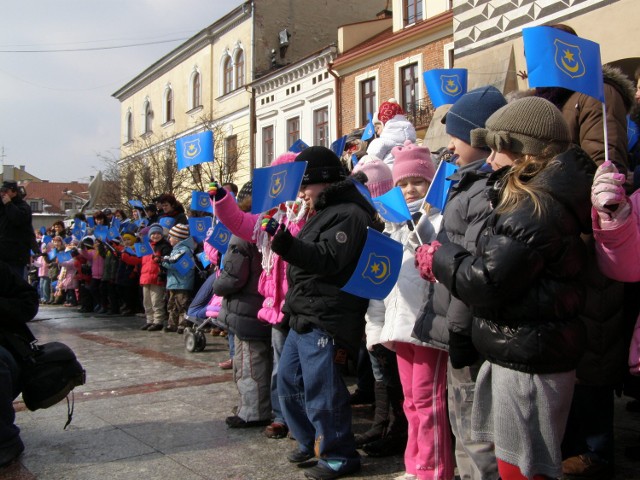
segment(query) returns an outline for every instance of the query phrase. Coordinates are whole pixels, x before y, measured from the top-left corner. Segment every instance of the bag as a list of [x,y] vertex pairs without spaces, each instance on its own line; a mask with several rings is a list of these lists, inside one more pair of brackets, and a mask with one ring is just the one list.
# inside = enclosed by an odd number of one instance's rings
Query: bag
[[[7,346],[12,352],[21,369],[22,398],[27,408],[31,411],[48,408],[56,404],[66,397],[77,386],[85,384],[86,380],[86,373],[72,349],[61,342],[51,342],[39,345],[35,339],[31,342],[19,335],[7,333],[3,335]],[[73,411],[73,404],[68,410],[68,419],[66,426],[71,422]]]

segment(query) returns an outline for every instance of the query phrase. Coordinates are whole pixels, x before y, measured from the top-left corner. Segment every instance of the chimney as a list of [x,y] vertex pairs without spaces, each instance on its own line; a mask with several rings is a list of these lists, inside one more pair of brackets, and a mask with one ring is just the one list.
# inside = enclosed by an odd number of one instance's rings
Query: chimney
[[20,170],[25,171],[25,165],[20,165],[19,168]]

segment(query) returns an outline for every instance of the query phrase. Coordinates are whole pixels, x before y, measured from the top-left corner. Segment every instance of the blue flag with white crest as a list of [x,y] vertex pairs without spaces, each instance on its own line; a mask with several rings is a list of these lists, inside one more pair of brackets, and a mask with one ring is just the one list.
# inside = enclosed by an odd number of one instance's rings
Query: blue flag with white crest
[[361,136],[361,140],[364,141],[371,139],[375,134],[375,127],[373,121],[373,115],[370,113],[368,113],[368,122]]
[[299,153],[305,149],[308,148],[308,144],[306,144],[303,140],[299,139],[298,139],[289,147],[288,151],[295,153]]
[[214,143],[212,131],[205,131],[200,133],[180,138],[176,140],[176,148],[177,164],[178,170],[191,166],[206,162],[212,162],[214,159]]
[[93,235],[99,240],[103,242],[107,240],[108,235],[109,227],[105,225],[96,225],[94,229]]
[[599,44],[552,27],[540,26],[522,29],[527,66],[528,82],[530,87],[561,87],[591,96],[604,103],[604,86]]
[[58,252],[57,249],[53,248],[53,249],[49,251],[47,255],[49,260],[52,261],[56,258]]
[[190,210],[195,211],[200,211],[210,213],[212,212],[212,205],[211,200],[208,193],[206,192],[192,191],[192,196],[191,201]]
[[63,263],[71,260],[72,258],[71,252],[65,251],[66,252],[61,252],[57,254],[57,259],[58,263]]
[[283,202],[295,200],[298,194],[307,163],[299,161],[268,167],[254,169],[253,180],[252,204],[251,213],[258,214],[267,211]]
[[212,217],[193,217],[188,219],[189,225],[190,235],[198,242],[204,241],[207,232],[212,225]]
[[467,69],[459,69],[435,69],[429,70],[423,73],[423,77],[427,91],[434,107],[437,108],[442,105],[455,103],[467,90]]
[[447,178],[457,171],[458,167],[454,164],[442,160],[439,165],[433,180],[427,192],[425,202],[443,212],[448,198],[449,190],[453,182]]
[[222,254],[226,253],[228,246],[230,240],[232,235],[231,231],[220,222],[218,222],[214,228],[211,234],[207,240],[207,244],[208,243],[215,248]]
[[140,209],[144,209],[144,205],[143,204],[140,200],[132,199],[130,200],[128,200],[129,205],[134,208]]
[[386,193],[380,196],[373,198],[373,203],[380,216],[385,220],[392,223],[399,223],[405,221],[411,220],[412,217],[400,187],[395,187]]
[[184,253],[178,260],[175,264],[175,269],[182,275],[186,275],[189,271],[195,267],[195,263],[193,257],[190,253]]
[[206,253],[206,252],[203,251],[196,255],[201,264],[204,268],[207,268],[211,263]]
[[140,242],[134,244],[135,252],[138,257],[142,257],[153,254],[153,249],[147,237],[146,237]]
[[112,225],[108,230],[107,233],[107,240],[112,240],[120,237],[120,233],[117,227],[116,227]]
[[[170,217],[163,217],[158,220],[158,222],[163,228],[170,229],[175,225],[176,221],[174,218]],[[141,220],[145,220],[147,219],[143,219]]]
[[354,273],[342,289],[346,292],[364,298],[381,300],[385,299],[397,281],[402,263],[403,247],[400,243],[373,229],[368,228],[367,238]]

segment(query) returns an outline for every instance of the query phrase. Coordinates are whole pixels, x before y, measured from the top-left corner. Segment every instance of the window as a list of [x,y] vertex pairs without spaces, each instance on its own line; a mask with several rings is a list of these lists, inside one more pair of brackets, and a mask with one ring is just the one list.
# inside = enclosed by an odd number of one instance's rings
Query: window
[[264,167],[270,165],[273,159],[274,151],[274,146],[273,142],[274,138],[274,126],[268,126],[262,128],[262,163]]
[[415,23],[423,18],[423,0],[403,0],[403,13],[404,27]]
[[319,146],[329,147],[329,142],[328,135],[329,137],[328,124],[328,108],[326,107],[313,111],[314,127],[314,145]]
[[173,91],[170,85],[165,89],[164,100],[164,113],[163,124],[174,120],[173,109]]
[[40,210],[40,202],[36,201],[29,201],[29,206],[32,212],[39,212]]
[[237,135],[226,137],[225,142],[225,163],[226,173],[235,173],[237,170],[238,157],[237,142]]
[[200,73],[195,69],[191,75],[190,81],[189,106],[189,110],[194,109],[202,105],[201,94],[201,77]]
[[130,110],[127,112],[126,119],[126,143],[131,142],[133,138],[133,116]]
[[368,114],[374,115],[377,111],[376,86],[376,78],[370,78],[360,82],[360,105],[361,109],[360,116],[360,124],[365,125],[368,121]]
[[73,209],[73,203],[71,202],[64,202],[64,211],[68,210]]
[[295,117],[287,120],[287,146],[290,146],[298,140],[300,139],[300,117]]
[[144,115],[145,119],[144,126],[144,132],[142,133],[150,133],[152,132],[152,128],[153,114],[150,103],[149,101],[146,101],[144,105]]
[[223,82],[224,80],[223,89],[223,94],[227,94],[231,92],[233,88],[233,68],[231,59],[228,55],[224,60],[223,67]]
[[413,63],[400,69],[401,93],[401,106],[406,112],[413,111],[417,98],[418,80],[419,82],[418,73],[418,63]]
[[235,82],[236,80],[235,87],[238,88],[243,87],[245,82],[244,67],[244,53],[241,49],[236,55],[234,68],[235,70]]

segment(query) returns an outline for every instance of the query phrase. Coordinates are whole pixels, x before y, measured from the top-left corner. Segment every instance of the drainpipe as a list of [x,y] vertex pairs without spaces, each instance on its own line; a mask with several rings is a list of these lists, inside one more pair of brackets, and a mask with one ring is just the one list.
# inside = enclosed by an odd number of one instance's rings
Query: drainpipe
[[[249,170],[250,179],[252,179],[253,171],[255,167],[255,141],[256,135],[255,128],[256,130],[255,107],[255,88],[251,87],[250,111],[249,116],[249,162],[250,172]],[[255,13],[255,2],[251,1],[251,20],[252,24],[251,31],[251,55],[252,73],[251,82],[255,81],[255,57],[256,53],[255,38],[255,30],[256,26]]]
[[340,78],[336,72],[332,68],[334,63],[330,62],[328,64],[328,72],[333,76],[335,80],[336,102],[336,113],[335,117],[336,127],[336,138],[340,138],[343,134],[342,129],[341,101],[341,83]]

